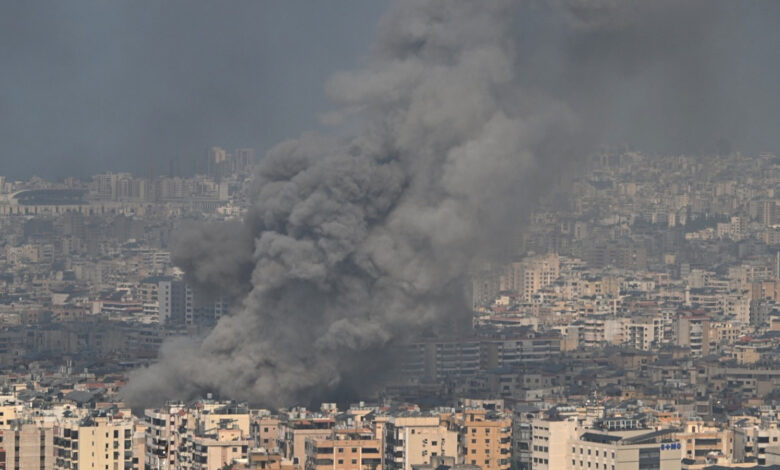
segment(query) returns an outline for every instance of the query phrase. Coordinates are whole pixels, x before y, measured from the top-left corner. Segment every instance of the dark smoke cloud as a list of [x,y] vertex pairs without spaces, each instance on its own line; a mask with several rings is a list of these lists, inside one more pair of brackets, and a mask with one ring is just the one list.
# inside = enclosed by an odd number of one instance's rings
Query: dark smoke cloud
[[[504,1],[410,1],[397,2],[380,25],[372,52],[363,68],[335,75],[326,88],[338,106],[328,119],[342,123],[334,137],[308,135],[282,143],[268,153],[258,172],[253,206],[242,227],[215,236],[214,228],[190,234],[175,256],[191,277],[214,288],[246,293],[237,312],[223,319],[204,341],[165,344],[159,364],[135,373],[124,393],[132,404],[148,403],[149,398],[187,398],[206,391],[270,405],[304,400],[350,386],[363,393],[385,373],[380,367],[389,347],[427,329],[456,331],[469,321],[463,278],[478,260],[500,256],[510,249],[526,212],[562,172],[576,171],[579,159],[609,136],[652,136],[658,148],[704,145],[725,130],[720,112],[749,113],[723,88],[742,59],[736,48],[717,49],[719,33],[743,29],[762,15],[777,15],[775,4],[762,4],[760,11],[712,2]],[[354,130],[355,137],[343,138],[344,129]]]

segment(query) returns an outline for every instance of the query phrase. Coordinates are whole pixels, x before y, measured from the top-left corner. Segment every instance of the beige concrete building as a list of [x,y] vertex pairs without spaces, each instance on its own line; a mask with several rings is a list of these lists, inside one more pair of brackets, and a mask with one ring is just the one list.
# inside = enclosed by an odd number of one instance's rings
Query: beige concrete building
[[527,259],[521,262],[512,264],[513,284],[513,290],[526,301],[531,301],[532,295],[541,289],[553,283],[558,277],[560,272],[559,259],[558,254],[550,254],[543,256],[538,256]]
[[689,421],[684,424],[682,432],[675,434],[675,438],[680,441],[682,448],[682,458],[692,459],[697,463],[706,463],[706,457],[710,454],[720,454],[731,457],[734,439],[733,432],[727,429],[721,429],[717,427],[708,425],[701,421]]
[[395,467],[402,470],[411,470],[413,465],[421,465],[430,463],[431,457],[442,456],[458,457],[458,432],[447,428],[447,423],[442,421],[439,416],[403,416],[391,419],[387,424],[389,445],[393,448],[389,449]]
[[545,287],[553,283],[558,277],[560,273],[560,257],[556,254],[550,254],[542,256],[534,256],[519,262],[515,262],[509,265],[504,275],[500,276],[499,281],[499,291],[512,291],[522,298],[526,301],[530,301],[533,294]]
[[307,438],[306,443],[306,452],[307,456],[305,466],[306,470],[382,470],[384,461],[382,454],[382,440],[374,438],[373,432],[369,429],[361,430],[346,430],[337,432],[333,438],[326,439],[316,438]]
[[512,422],[510,416],[489,412],[483,409],[470,409],[459,414],[457,423],[460,427],[460,436],[462,448],[464,455],[464,463],[480,466],[484,470],[506,470],[510,468],[511,462],[511,446]]
[[332,418],[315,418],[313,419],[303,419],[295,421],[289,424],[286,433],[286,440],[285,457],[290,460],[297,468],[301,469],[305,467],[306,459],[306,443],[307,439],[329,439],[333,434],[333,428],[335,423]]
[[278,452],[272,452],[262,449],[250,450],[247,460],[247,464],[243,466],[236,466],[237,470],[242,469],[273,470],[295,470],[295,467],[292,462],[286,459]]
[[21,409],[22,405],[16,403],[12,401],[5,401],[0,407],[0,429],[9,429],[16,418],[18,413]]
[[696,357],[707,356],[710,352],[710,318],[702,315],[682,315],[675,321],[675,334],[677,341],[677,345],[690,348],[691,354]]
[[275,417],[260,417],[254,423],[256,431],[255,434],[257,437],[257,444],[268,451],[272,451],[281,448],[281,445],[284,434],[282,426],[279,419]]
[[240,430],[243,436],[250,436],[250,416],[248,412],[237,412],[231,413],[224,409],[213,412],[205,413],[199,415],[198,420],[200,429],[207,433],[211,430],[233,428]]
[[144,447],[145,451],[144,466],[151,468],[176,468],[178,456],[177,450],[179,434],[178,430],[185,426],[195,427],[182,405],[171,405],[161,409],[147,409],[144,413],[144,419],[146,426]]
[[192,438],[191,464],[186,467],[192,470],[219,470],[239,459],[247,458],[249,448],[253,443],[239,428],[220,429],[214,434],[203,436],[196,436]]
[[568,468],[570,457],[570,443],[577,438],[578,425],[576,417],[571,419],[554,421],[552,420],[534,419],[531,424],[532,435],[531,444],[531,465],[534,470],[551,470]]
[[81,470],[101,469],[118,470],[130,470],[134,468],[133,461],[133,421],[128,419],[114,419],[110,417],[97,417],[78,420],[65,420],[55,430],[54,448],[56,456],[55,469],[72,469],[77,468]]
[[45,423],[37,424],[29,423],[14,426],[0,431],[2,438],[2,447],[4,451],[4,460],[0,459],[4,464],[3,468],[7,470],[19,470],[30,469],[51,470],[55,469],[54,448],[54,423]]

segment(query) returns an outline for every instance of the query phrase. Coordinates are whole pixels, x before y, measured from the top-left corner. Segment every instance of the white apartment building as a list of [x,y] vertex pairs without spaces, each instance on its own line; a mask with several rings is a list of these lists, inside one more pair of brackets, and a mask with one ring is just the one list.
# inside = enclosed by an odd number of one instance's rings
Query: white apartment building
[[682,444],[673,437],[674,429],[658,431],[644,430],[609,432],[579,428],[577,418],[562,420],[536,419],[532,421],[532,428],[531,469],[537,470],[681,470]]

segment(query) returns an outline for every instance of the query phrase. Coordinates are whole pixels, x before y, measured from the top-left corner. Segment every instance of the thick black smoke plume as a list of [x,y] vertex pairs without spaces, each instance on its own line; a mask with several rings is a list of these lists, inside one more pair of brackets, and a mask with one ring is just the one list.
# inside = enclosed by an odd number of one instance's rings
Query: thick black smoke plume
[[469,319],[463,277],[478,260],[499,256],[512,246],[525,212],[559,173],[575,170],[581,157],[605,136],[664,142],[671,147],[705,146],[722,136],[720,112],[726,112],[734,99],[721,93],[718,76],[726,77],[737,52],[710,48],[726,15],[741,19],[714,2],[510,1],[409,1],[396,3],[382,23],[374,49],[363,68],[335,76],[326,88],[340,107],[329,118],[353,138],[310,135],[282,143],[267,154],[258,171],[253,205],[242,226],[210,228],[186,234],[175,257],[195,281],[242,297],[240,310],[221,321],[204,341],[166,343],[158,364],[133,375],[124,393],[133,405],[166,398],[187,398],[206,391],[269,405],[305,400],[337,388],[347,379],[355,386],[369,386],[384,372],[377,369],[388,347],[427,328],[457,328]]

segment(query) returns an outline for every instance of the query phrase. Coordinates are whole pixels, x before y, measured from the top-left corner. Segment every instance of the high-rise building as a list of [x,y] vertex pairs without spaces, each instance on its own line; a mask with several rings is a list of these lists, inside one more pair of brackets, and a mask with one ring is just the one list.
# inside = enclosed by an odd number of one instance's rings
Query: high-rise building
[[412,466],[430,463],[432,457],[443,456],[458,457],[458,432],[447,428],[447,424],[437,416],[413,416],[392,418],[387,424],[387,438],[389,443],[387,451],[388,457],[393,462],[393,467],[402,470],[412,470]]
[[678,346],[689,347],[692,355],[696,357],[707,356],[710,351],[710,318],[703,315],[680,315],[675,323],[675,334]]
[[4,452],[4,460],[0,458],[0,462],[4,463],[3,470],[19,470],[30,469],[51,470],[55,469],[54,436],[54,422],[44,422],[39,424],[32,423],[16,424],[6,429],[0,430]]
[[526,301],[530,301],[534,293],[551,284],[557,279],[560,273],[560,262],[558,254],[549,254],[544,256],[535,256],[519,262],[512,263],[508,272],[503,278],[501,284],[501,290],[512,290]]
[[479,408],[477,409],[467,409],[459,414],[457,423],[460,429],[460,439],[465,463],[479,466],[484,470],[507,470],[511,467],[512,427],[512,418],[506,415]]
[[176,442],[181,429],[187,426],[194,426],[183,407],[176,405],[172,405],[159,409],[147,409],[144,413],[144,419],[146,426],[144,447],[145,451],[144,462],[145,468],[155,469],[162,468],[175,469],[179,458],[178,450],[180,442]]
[[186,320],[188,307],[187,294],[188,290],[184,281],[171,278],[165,278],[160,280],[157,294],[158,298],[159,312],[159,319],[160,323],[175,324],[184,324]]
[[335,424],[333,418],[316,418],[312,419],[301,419],[289,423],[285,439],[287,444],[285,451],[285,457],[292,461],[293,465],[300,469],[305,468],[307,454],[306,447],[307,440],[312,439],[329,439],[333,434],[333,428]]
[[218,429],[212,432],[192,437],[190,465],[181,467],[190,470],[220,470],[231,464],[238,459],[247,458],[249,447],[253,444],[252,440],[239,429]]
[[250,168],[256,163],[255,156],[255,150],[252,148],[240,148],[235,150],[233,155],[234,161],[234,169],[239,172],[248,170]]
[[93,469],[130,470],[134,469],[133,456],[133,422],[129,419],[115,419],[111,417],[89,417],[80,420],[72,419],[62,422],[56,429],[54,443],[56,458],[55,469]]

